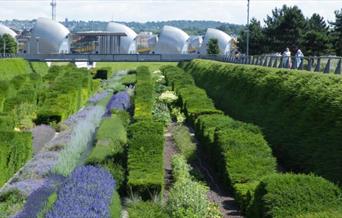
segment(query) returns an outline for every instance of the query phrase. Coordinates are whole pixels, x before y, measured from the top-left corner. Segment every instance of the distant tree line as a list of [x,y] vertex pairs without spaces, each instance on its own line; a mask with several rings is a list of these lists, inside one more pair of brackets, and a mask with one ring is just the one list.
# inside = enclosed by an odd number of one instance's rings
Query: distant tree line
[[[272,11],[272,15],[266,17],[264,27],[257,19],[253,18],[250,23],[249,27],[250,35],[250,53],[251,55],[272,53],[284,51],[288,46],[293,53],[299,48],[303,51],[305,55],[322,55],[335,54],[342,57],[342,9],[335,11],[336,20],[333,22],[327,23],[323,17],[315,13],[309,18],[305,18],[301,10],[297,6],[289,7],[285,5],[279,9],[277,8]],[[238,45],[241,52],[246,52],[246,30],[241,30],[238,39]]]

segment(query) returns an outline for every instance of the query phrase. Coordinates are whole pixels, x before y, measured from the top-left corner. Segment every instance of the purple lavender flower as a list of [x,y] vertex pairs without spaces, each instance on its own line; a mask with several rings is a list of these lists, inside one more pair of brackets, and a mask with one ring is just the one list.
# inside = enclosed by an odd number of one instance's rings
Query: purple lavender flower
[[126,91],[122,91],[112,96],[109,102],[106,107],[106,114],[110,114],[110,111],[113,109],[127,110],[128,109],[131,107],[131,100],[129,95]]
[[58,192],[58,198],[53,207],[47,214],[45,218],[71,218],[75,217],[92,218],[100,217],[103,218],[110,217],[109,207],[111,202],[111,198],[115,187],[115,182],[110,173],[103,169],[91,166],[83,166],[75,169],[71,175],[65,181]]

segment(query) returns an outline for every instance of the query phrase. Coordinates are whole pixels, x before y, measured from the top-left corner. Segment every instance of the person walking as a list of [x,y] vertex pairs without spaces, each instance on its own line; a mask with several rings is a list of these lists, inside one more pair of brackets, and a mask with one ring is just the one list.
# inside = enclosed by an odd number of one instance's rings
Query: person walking
[[291,57],[291,53],[289,49],[290,48],[286,48],[286,49],[283,53],[283,68],[291,68],[292,66]]
[[296,68],[298,69],[300,67],[304,57],[304,55],[300,49],[298,49],[295,56],[296,60]]

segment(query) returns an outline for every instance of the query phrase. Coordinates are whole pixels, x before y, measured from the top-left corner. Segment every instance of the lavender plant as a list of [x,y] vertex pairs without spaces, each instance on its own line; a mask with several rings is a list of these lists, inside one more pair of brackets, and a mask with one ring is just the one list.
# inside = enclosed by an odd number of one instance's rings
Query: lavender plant
[[72,173],[66,180],[58,192],[58,197],[52,209],[46,214],[46,218],[67,218],[74,217],[93,218],[97,217],[105,218],[110,217],[110,206],[113,192],[115,188],[115,182],[110,173],[103,169],[91,166],[83,166],[75,169]]
[[32,129],[33,143],[32,141],[33,149],[33,153],[35,154],[39,151],[40,151],[42,147],[54,137],[56,132],[55,131],[53,128],[47,125],[39,125],[41,126],[36,126],[36,127]]
[[128,109],[131,107],[131,102],[130,97],[128,93],[124,91],[120,92],[118,92],[118,93],[112,96],[106,107],[106,114],[110,114],[110,111],[113,109],[127,110]]
[[88,101],[89,103],[94,104],[98,103],[99,101],[103,99],[109,95],[109,92],[108,91],[105,91],[98,93],[91,97]]
[[103,107],[96,106],[90,111],[89,111],[82,121],[78,122],[73,129],[73,132],[70,141],[63,151],[60,153],[58,161],[56,165],[53,170],[53,172],[66,176],[69,175],[80,162],[81,160],[82,154],[84,154],[91,145],[90,144],[93,140],[95,131],[100,122],[103,115],[105,111]]

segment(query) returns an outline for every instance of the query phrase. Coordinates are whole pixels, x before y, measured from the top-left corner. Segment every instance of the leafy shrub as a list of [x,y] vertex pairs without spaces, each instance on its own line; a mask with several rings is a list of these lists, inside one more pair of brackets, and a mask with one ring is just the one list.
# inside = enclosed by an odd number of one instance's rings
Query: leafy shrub
[[83,120],[77,123],[73,130],[69,143],[61,153],[59,157],[58,161],[53,170],[56,173],[66,176],[72,172],[77,165],[81,160],[82,155],[88,148],[93,139],[93,135],[97,126],[98,126],[104,113],[104,108],[99,106],[95,106],[83,119]]
[[9,216],[14,214],[19,211],[23,207],[24,203],[25,203],[24,198],[19,192],[8,192],[6,193],[1,195],[0,198],[0,217],[9,217]]
[[148,68],[143,66],[137,68],[137,81],[135,90],[134,103],[135,107],[134,114],[134,120],[151,119],[152,117],[153,95],[153,88],[154,84],[153,83],[151,74]]
[[169,218],[169,216],[165,210],[162,206],[156,203],[151,202],[147,201],[148,202],[140,201],[139,202],[135,202],[128,205],[128,209],[127,210],[130,218]]
[[249,216],[254,218],[263,217],[294,217],[303,214],[319,212],[336,208],[341,205],[341,190],[335,185],[320,177],[309,175],[279,174],[277,175],[272,175],[265,178],[261,181],[256,190],[252,209],[249,213]]
[[110,217],[113,218],[120,218],[121,216],[121,202],[119,194],[115,191],[113,191],[113,193],[110,206]]
[[196,150],[196,145],[192,140],[192,138],[187,127],[181,125],[176,127],[173,132],[173,137],[175,141],[177,147],[187,160],[192,159],[195,154]]
[[312,172],[339,183],[342,179],[342,165],[341,161],[342,151],[340,144],[342,137],[340,133],[341,125],[342,100],[338,95],[342,90],[341,84],[342,80],[339,76],[319,74],[314,74],[302,71],[293,71],[255,66],[245,66],[201,60],[195,60],[187,65],[183,65],[185,70],[192,74],[198,85],[206,90],[209,96],[215,100],[217,106],[233,117],[247,122],[251,122],[260,125],[272,146],[276,155],[284,166],[297,172]]
[[[58,196],[57,200],[54,204],[52,209],[47,213],[46,218],[81,217],[110,217],[111,212],[110,210],[115,202],[112,202],[113,193],[115,190],[115,182],[110,174],[106,170],[90,166],[77,167],[74,172],[66,180],[60,189],[57,194]],[[119,199],[113,199],[114,201]]]
[[98,130],[96,134],[96,144],[94,148],[88,158],[88,162],[96,163],[100,163],[108,157],[116,155],[124,152],[124,146],[127,142],[127,137],[125,128],[122,123],[122,120],[116,115],[111,116],[113,117],[103,119]]
[[34,72],[42,76],[46,75],[48,72],[49,68],[46,62],[29,62],[31,68],[33,72]]
[[0,131],[10,131],[14,130],[15,125],[14,124],[14,120],[12,116],[5,114],[1,114],[0,117]]
[[32,156],[32,134],[28,132],[7,132],[2,131],[0,134],[0,172],[1,170],[0,179],[0,187],[24,165]]
[[130,137],[128,151],[128,185],[131,191],[134,193],[140,194],[144,199],[150,198],[154,194],[160,194],[162,195],[164,183],[163,154],[164,136],[163,137],[164,132],[163,125],[160,123],[152,121],[139,121],[129,127],[129,135]]
[[121,120],[123,125],[124,125],[125,128],[127,128],[129,123],[130,123],[131,119],[131,117],[129,113],[125,111],[121,110],[113,109],[111,111],[112,116],[114,115],[118,116]]
[[208,188],[205,186],[197,182],[192,180],[189,173],[190,168],[186,162],[185,158],[181,155],[175,155],[172,160],[172,166],[175,182],[169,193],[168,210],[172,217],[178,218],[189,217],[199,218],[206,217],[212,217],[209,211],[210,203],[207,197]]
[[127,86],[129,85],[133,85],[135,84],[137,79],[136,78],[136,74],[129,74],[121,78],[121,83]]
[[155,102],[153,105],[152,116],[153,114],[153,120],[159,122],[164,123],[162,124],[167,125],[171,120],[170,112],[168,107],[165,103],[159,102]]

